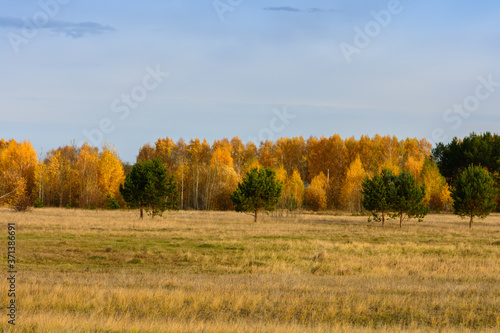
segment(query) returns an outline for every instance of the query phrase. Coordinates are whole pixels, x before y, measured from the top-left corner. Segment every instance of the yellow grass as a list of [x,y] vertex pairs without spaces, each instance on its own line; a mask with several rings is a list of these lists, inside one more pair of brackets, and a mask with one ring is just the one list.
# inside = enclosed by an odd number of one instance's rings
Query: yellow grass
[[[497,332],[500,328],[500,215],[493,215],[470,230],[467,222],[451,215],[429,215],[422,224],[410,220],[401,230],[395,220],[384,228],[377,224],[368,225],[365,217],[306,214],[289,219],[265,217],[256,225],[250,216],[229,212],[172,212],[161,218],[139,220],[136,211],[95,211],[56,209],[40,209],[25,213],[15,213],[7,209],[0,209],[0,232],[6,237],[0,247],[5,275],[7,271],[7,223],[15,221],[17,229],[17,323],[15,331],[7,322],[8,316],[1,315],[0,331],[33,332],[365,332],[377,331],[384,332],[470,332],[474,331]],[[4,310],[8,302],[6,278],[0,281],[0,302]]]

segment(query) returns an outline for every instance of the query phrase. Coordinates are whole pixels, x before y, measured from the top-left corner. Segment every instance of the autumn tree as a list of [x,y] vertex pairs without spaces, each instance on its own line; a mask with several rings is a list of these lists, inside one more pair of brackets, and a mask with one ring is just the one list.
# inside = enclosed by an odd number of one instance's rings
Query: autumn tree
[[207,175],[208,177],[208,184],[206,184],[207,192],[207,203],[209,204],[208,209],[228,210],[233,208],[232,202],[230,199],[230,194],[236,190],[240,177],[235,171],[233,165],[233,159],[231,153],[231,146],[226,142],[214,143],[215,150],[212,155],[209,166]]
[[344,207],[351,211],[360,212],[362,207],[361,202],[362,197],[361,193],[362,183],[366,175],[366,173],[361,162],[359,154],[356,159],[350,165],[346,175],[342,189],[342,196],[344,203]]
[[421,219],[425,217],[430,210],[425,205],[423,201],[425,196],[425,184],[418,186],[412,174],[408,171],[404,171],[394,178],[393,182],[394,186],[391,186],[390,197],[391,209],[395,214],[395,216],[399,216],[400,220],[400,229],[402,226],[403,221],[407,218],[411,218],[415,217]]
[[264,167],[271,168],[277,167],[278,165],[278,157],[276,153],[276,146],[274,142],[270,140],[266,140],[261,142],[258,151],[258,160],[260,164]]
[[23,211],[33,204],[33,195],[36,190],[35,183],[38,164],[38,160],[36,152],[29,141],[25,141],[18,143],[13,139],[7,142],[3,142],[0,152],[0,196],[3,201],[12,206],[16,210]]
[[426,184],[426,191],[424,199],[424,203],[431,211],[442,211],[449,210],[452,204],[450,188],[445,179],[440,173],[437,165],[431,158],[427,158],[422,168],[418,182],[420,184]]
[[[308,178],[305,180],[312,182],[313,179],[321,173],[327,176],[327,183],[324,188],[327,202],[327,205],[333,208],[341,206],[341,194],[342,184],[346,171],[346,148],[340,135],[336,134],[328,138],[322,137],[319,139],[312,137],[307,140],[307,148],[308,154],[307,158],[308,166]],[[309,190],[310,194],[315,193],[317,198],[321,198],[320,189]]]
[[299,171],[296,169],[289,173],[287,171],[283,165],[278,166],[280,167],[274,169],[276,173],[276,178],[283,183],[283,193],[278,204],[279,211],[276,213],[282,215],[284,211],[292,212],[296,210],[302,206],[304,195],[304,184],[301,178]]
[[124,164],[120,161],[117,151],[111,146],[106,144],[100,153],[98,147],[93,147],[85,143],[79,148],[74,144],[49,151],[36,177],[38,196],[45,206],[49,206],[90,208],[99,207],[108,207],[107,195],[114,197],[119,196],[119,185],[124,181]]
[[[44,195],[42,199],[45,204],[49,206],[73,206],[78,201],[78,197],[80,180],[75,172],[76,165],[80,149],[77,148],[76,145],[69,145],[49,151],[44,161],[46,174],[45,175],[46,179]],[[94,149],[89,146],[89,149]]]
[[151,160],[157,157],[156,152],[154,147],[152,147],[150,143],[146,143],[148,144],[143,145],[140,149],[136,159],[137,162],[143,162]]
[[[68,169],[66,172],[76,174],[74,182],[74,191],[78,196],[74,199],[69,198],[69,202],[76,204],[81,208],[87,208],[99,206],[103,199],[100,187],[99,172],[100,166],[98,148],[85,144],[81,148],[72,171],[68,163],[62,165]],[[62,158],[62,156],[57,154],[58,158]],[[117,185],[116,191],[119,185]]]
[[163,163],[167,170],[171,171],[175,169],[178,163],[176,153],[177,146],[171,138],[165,137],[167,138],[161,138],[156,141],[155,145],[155,149],[154,156],[161,159]]
[[103,145],[103,151],[99,155],[98,170],[99,187],[103,198],[108,196],[115,197],[119,194],[119,187],[123,182],[125,178],[124,173],[123,166],[118,155],[115,148],[109,145]]
[[327,182],[327,177],[321,172],[320,174],[313,178],[310,185],[305,189],[304,194],[304,200],[308,207],[314,211],[326,210],[327,206],[327,196],[326,192]]
[[258,149],[254,142],[247,142],[245,146],[243,167],[240,171],[240,174],[247,174],[245,173],[249,171],[254,167],[261,167],[258,163]]
[[211,157],[211,150],[210,146],[205,139],[201,143],[198,138],[194,139],[191,139],[189,144],[187,147],[188,156],[191,168],[190,176],[190,180],[192,184],[193,200],[193,208],[200,209],[203,205],[203,189],[200,189],[200,185],[203,185],[202,178],[204,174],[204,171],[208,165]]
[[413,175],[415,179],[419,179],[422,170],[425,162],[431,155],[431,145],[426,139],[419,140],[415,138],[412,139],[406,138],[402,145],[402,169],[409,171]]
[[364,208],[371,212],[375,221],[381,221],[383,227],[385,224],[386,217],[391,217],[392,206],[391,197],[391,187],[394,186],[394,179],[396,176],[388,169],[384,169],[379,173],[375,174],[372,178],[366,177],[365,178],[362,184],[362,191],[363,199],[362,203]]
[[251,212],[254,216],[254,221],[258,222],[258,212],[262,210],[267,214],[275,209],[283,190],[283,186],[282,182],[276,179],[276,174],[274,170],[267,168],[254,168],[247,173],[242,182],[238,184],[238,188],[231,194],[231,200],[233,201],[236,212]]
[[398,174],[401,168],[403,152],[403,145],[396,136],[391,136],[387,135],[385,136],[377,138],[376,146],[379,151],[378,154],[378,158],[377,162],[380,170],[384,168],[392,170],[394,174]]
[[231,139],[231,147],[232,145],[231,154],[232,159],[233,157],[234,168],[237,173],[240,174],[242,170],[243,166],[246,161],[245,160],[245,146],[241,140],[236,136]]
[[285,183],[284,192],[285,202],[285,206],[289,211],[293,211],[302,206],[304,198],[304,184],[299,172],[297,169],[294,169],[291,175],[288,176]]
[[498,190],[491,175],[485,168],[478,166],[471,165],[458,174],[454,188],[451,194],[454,201],[453,206],[454,210],[454,214],[458,215],[463,218],[470,216],[469,227],[472,228],[474,217],[485,218],[489,215],[491,211],[495,209],[496,205],[495,199],[498,194]]
[[177,141],[176,146],[175,153],[176,165],[175,176],[178,180],[180,199],[180,209],[184,209],[185,201],[185,197],[184,193],[188,188],[187,183],[189,167],[188,162],[188,157],[187,146],[184,140],[182,138]]
[[300,174],[305,176],[306,166],[307,161],[306,150],[306,142],[302,136],[298,137],[288,138],[279,138],[276,142],[276,151],[278,163],[284,167],[288,174],[292,174],[295,169],[299,171]]

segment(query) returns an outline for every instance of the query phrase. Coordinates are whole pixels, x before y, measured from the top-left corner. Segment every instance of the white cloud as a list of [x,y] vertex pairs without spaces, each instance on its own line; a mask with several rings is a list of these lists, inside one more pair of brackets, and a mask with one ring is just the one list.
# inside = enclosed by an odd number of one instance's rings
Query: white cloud
[[[116,29],[110,26],[103,25],[99,23],[87,21],[88,22],[80,22],[76,23],[57,20],[52,20],[41,26],[35,25],[38,29],[49,30],[56,33],[60,33],[72,38],[80,38],[89,35],[97,35],[109,32],[116,31]],[[14,17],[0,17],[0,27],[6,28],[23,29],[28,25],[23,19]]]

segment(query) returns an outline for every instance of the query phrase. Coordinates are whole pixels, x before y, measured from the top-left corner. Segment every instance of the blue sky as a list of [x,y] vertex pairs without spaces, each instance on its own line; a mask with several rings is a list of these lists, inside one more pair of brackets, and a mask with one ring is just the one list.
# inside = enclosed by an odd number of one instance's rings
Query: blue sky
[[0,138],[29,139],[38,151],[86,140],[98,145],[103,139],[115,145],[123,160],[133,162],[140,147],[161,137],[217,139],[238,136],[244,141],[291,136],[329,136],[338,132],[342,137],[379,134],[425,138],[432,142],[448,141],[455,136],[463,137],[471,132],[498,131],[500,124],[500,4],[496,1],[407,0],[375,1],[278,0],[108,1],[56,0],[26,1],[0,0]]

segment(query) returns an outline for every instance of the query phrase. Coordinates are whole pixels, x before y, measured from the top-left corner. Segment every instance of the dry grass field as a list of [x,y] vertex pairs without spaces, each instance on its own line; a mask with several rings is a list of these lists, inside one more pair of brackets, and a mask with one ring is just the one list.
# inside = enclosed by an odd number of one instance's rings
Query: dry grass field
[[265,217],[256,225],[249,215],[226,212],[172,212],[161,218],[139,220],[137,211],[94,211],[59,209],[39,209],[24,213],[16,213],[4,208],[0,210],[0,232],[4,235],[0,247],[5,277],[7,273],[7,223],[15,221],[17,229],[17,318],[15,330],[8,324],[5,309],[9,301],[7,279],[0,281],[0,302],[4,308],[0,326],[1,332],[313,332],[473,332],[500,332],[500,215],[493,215],[470,230],[466,221],[451,215],[429,215],[422,224],[412,220],[400,229],[397,221],[391,221],[384,229],[378,224],[369,225],[364,217],[307,214],[288,219]]

